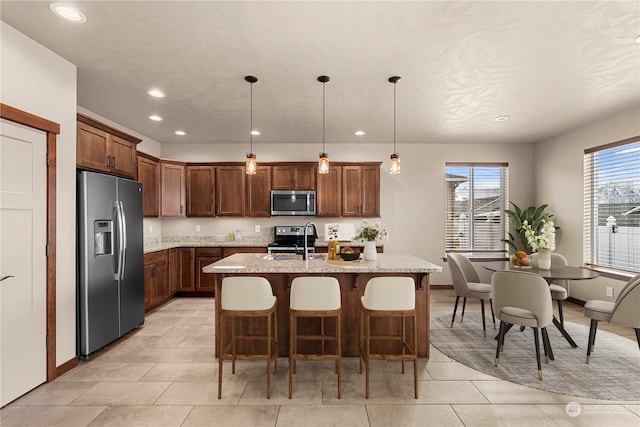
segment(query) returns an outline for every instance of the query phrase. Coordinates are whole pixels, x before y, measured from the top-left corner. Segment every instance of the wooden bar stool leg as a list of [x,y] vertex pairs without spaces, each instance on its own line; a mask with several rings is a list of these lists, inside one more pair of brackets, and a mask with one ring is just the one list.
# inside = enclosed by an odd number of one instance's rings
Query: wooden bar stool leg
[[338,386],[338,399],[341,399],[342,379],[341,371],[342,347],[341,340],[342,336],[341,331],[341,315],[339,314],[336,320],[336,333],[337,339],[336,346],[337,350],[338,358],[336,362],[337,364]]
[[414,395],[415,399],[418,399],[418,358],[417,347],[418,343],[417,330],[417,315],[415,312],[412,317],[413,321],[413,350],[415,354],[414,363]]
[[366,338],[365,347],[365,366],[366,374],[365,372],[366,380],[366,394],[365,398],[368,399],[369,397],[369,386],[370,360],[369,355],[370,357],[371,327],[371,315],[366,314],[365,334]]
[[293,359],[296,339],[295,338],[295,316],[292,314],[290,314],[290,322],[289,345],[289,399],[292,399],[292,391],[293,387],[292,383],[293,379],[293,365],[294,361]]
[[272,347],[271,349],[272,341],[272,333],[271,335],[272,327],[272,317],[270,313],[267,317],[267,399],[270,399],[271,395],[271,369]]
[[218,399],[221,399],[222,389],[223,360],[224,344],[224,314],[220,318],[219,332],[217,337],[218,345],[218,366],[219,370],[218,375]]
[[275,357],[274,368],[274,373],[276,373],[277,375],[278,357],[278,352],[277,347],[278,349],[277,342],[278,344],[277,321],[277,305],[274,311],[273,316],[274,338],[274,342],[273,349]]
[[235,317],[231,317],[231,328],[232,350],[232,374],[235,374],[236,350],[236,336],[235,327],[236,319]]
[[[402,342],[401,340],[402,348],[402,355],[404,356],[406,353],[405,349],[406,343],[406,329],[405,316],[401,316],[402,330]],[[405,373],[405,361],[403,358],[401,361],[402,374],[404,375]]]

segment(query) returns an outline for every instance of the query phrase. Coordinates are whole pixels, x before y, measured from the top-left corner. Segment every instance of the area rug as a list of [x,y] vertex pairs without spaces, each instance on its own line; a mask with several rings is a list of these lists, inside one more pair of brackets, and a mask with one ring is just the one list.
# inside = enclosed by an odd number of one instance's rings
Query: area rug
[[518,384],[547,391],[573,396],[598,399],[628,401],[640,401],[640,352],[637,342],[599,329],[597,333],[595,350],[591,355],[590,365],[585,363],[589,327],[565,321],[565,328],[580,347],[573,349],[553,325],[547,328],[555,360],[545,365],[541,339],[540,345],[543,379],[538,381],[533,333],[529,327],[523,333],[514,325],[505,338],[504,350],[501,354],[499,366],[495,367],[496,340],[497,330],[493,330],[490,318],[487,322],[487,337],[483,338],[481,317],[469,313],[462,324],[457,318],[454,327],[450,328],[451,316],[442,316],[431,320],[430,339],[433,346],[452,359],[483,373]]

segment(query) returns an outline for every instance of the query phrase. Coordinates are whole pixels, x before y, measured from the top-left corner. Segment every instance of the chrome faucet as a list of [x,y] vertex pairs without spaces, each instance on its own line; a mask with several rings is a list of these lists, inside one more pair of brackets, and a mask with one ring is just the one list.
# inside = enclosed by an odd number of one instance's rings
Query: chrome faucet
[[314,230],[314,236],[317,235],[317,228],[316,224],[311,221],[304,225],[304,239],[303,260],[307,260],[308,254],[308,228],[309,226],[313,226]]

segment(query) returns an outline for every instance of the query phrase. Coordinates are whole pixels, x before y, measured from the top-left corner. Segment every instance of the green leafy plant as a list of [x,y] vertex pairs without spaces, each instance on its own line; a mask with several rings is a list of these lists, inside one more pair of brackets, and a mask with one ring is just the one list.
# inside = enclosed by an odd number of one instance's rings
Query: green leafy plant
[[[534,252],[535,248],[532,248],[526,235],[526,230],[523,224],[527,224],[534,234],[539,234],[543,225],[553,216],[544,211],[549,206],[545,204],[537,207],[531,206],[523,210],[511,201],[514,210],[505,210],[515,231],[515,236],[509,231],[509,239],[503,240],[515,251],[523,251],[529,254]],[[554,231],[561,228],[554,225]]]

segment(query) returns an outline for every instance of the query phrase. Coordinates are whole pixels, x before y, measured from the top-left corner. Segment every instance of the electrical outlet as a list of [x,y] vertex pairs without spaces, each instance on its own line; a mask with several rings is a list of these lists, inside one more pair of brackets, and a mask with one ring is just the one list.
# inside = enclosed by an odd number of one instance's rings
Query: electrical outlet
[[612,298],[613,298],[614,294],[614,292],[612,287],[606,287],[606,296]]
[[261,226],[259,225],[255,225],[254,227],[254,231],[257,233],[259,233],[261,229]]
[[149,233],[153,233],[153,225],[149,225]]
[[195,227],[195,232],[199,233],[201,230],[201,226],[198,224],[196,224]]

